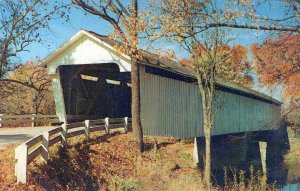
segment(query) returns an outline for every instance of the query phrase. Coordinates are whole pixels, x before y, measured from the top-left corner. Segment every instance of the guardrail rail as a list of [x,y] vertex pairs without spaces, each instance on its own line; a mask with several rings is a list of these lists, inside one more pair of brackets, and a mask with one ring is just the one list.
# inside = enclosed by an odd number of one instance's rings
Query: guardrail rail
[[42,134],[35,137],[25,142],[18,146],[15,150],[15,158],[17,161],[15,165],[15,175],[17,178],[17,183],[26,183],[27,179],[28,165],[35,159],[39,156],[41,156],[41,159],[45,162],[47,162],[49,158],[49,147],[61,141],[62,146],[67,148],[67,139],[75,136],[84,135],[86,140],[90,140],[90,133],[98,131],[105,130],[106,134],[110,134],[110,129],[121,128],[123,127],[125,132],[127,132],[130,124],[131,124],[131,118],[126,117],[124,118],[116,118],[110,119],[108,118],[96,120],[86,120],[82,122],[73,123],[69,124],[64,124],[53,129],[49,131],[43,132]]
[[33,114],[21,115],[6,115],[0,114],[0,127],[9,126],[14,126],[26,124],[32,126],[33,128],[36,124],[37,123],[49,123],[47,124],[54,123],[58,123],[59,121],[58,116],[54,115],[37,115]]

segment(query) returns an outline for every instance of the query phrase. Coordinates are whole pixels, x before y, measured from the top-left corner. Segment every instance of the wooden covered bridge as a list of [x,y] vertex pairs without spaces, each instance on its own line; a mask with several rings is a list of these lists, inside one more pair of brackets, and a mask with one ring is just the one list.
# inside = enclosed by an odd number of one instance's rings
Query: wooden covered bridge
[[[131,98],[130,57],[116,51],[114,42],[107,37],[88,31],[82,30],[42,61],[41,65],[47,67],[47,71],[51,75],[57,114],[61,122],[68,123],[87,119],[118,118],[131,116]],[[143,130],[146,135],[167,136],[178,138],[195,138],[195,149],[194,155],[196,162],[203,151],[198,145],[204,135],[202,124],[201,98],[197,89],[197,80],[192,76],[193,70],[169,59],[164,59],[145,51],[141,51],[142,57],[139,61],[141,87],[141,119]],[[229,153],[229,149],[235,148],[233,145],[227,146],[223,140],[218,138],[214,141],[214,137],[244,134],[255,132],[263,132],[255,140],[243,139],[238,146],[245,145],[245,151],[241,152],[239,147],[231,152],[243,159],[237,163],[248,161],[247,157],[253,155],[253,149],[248,149],[249,143],[255,142],[259,156],[265,162],[266,145],[257,143],[262,140],[270,145],[279,145],[275,140],[281,140],[276,133],[280,129],[281,113],[281,102],[270,97],[253,90],[244,88],[236,84],[219,80],[216,85],[217,100],[214,106],[219,108],[214,123],[212,144],[217,144],[221,149],[215,153],[220,156],[215,157],[226,161],[223,156]],[[270,156],[271,164],[280,157]],[[233,160],[230,153],[228,160],[229,162]],[[226,153],[221,154],[220,150]]]
[[[79,120],[110,117],[111,118],[131,116],[131,100],[130,57],[116,52],[114,47],[115,43],[107,37],[89,31],[81,30],[57,50],[44,59],[41,65],[45,66],[52,79],[57,114],[61,122],[67,122]],[[191,69],[171,60],[161,58],[146,51],[142,51],[143,58],[139,60],[141,87],[141,110],[142,126],[146,135],[170,136],[180,138],[203,137],[201,107],[201,98],[197,89],[196,80],[192,75]],[[244,88],[235,84],[219,80],[216,85],[217,103],[222,105],[217,113],[212,134],[217,135],[277,129],[281,114],[281,102],[258,92]]]

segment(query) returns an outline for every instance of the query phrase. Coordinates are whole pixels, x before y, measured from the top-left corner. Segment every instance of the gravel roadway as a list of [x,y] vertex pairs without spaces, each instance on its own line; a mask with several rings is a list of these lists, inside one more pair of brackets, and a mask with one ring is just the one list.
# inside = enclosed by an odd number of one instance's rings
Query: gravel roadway
[[18,144],[28,140],[40,134],[45,131],[50,131],[48,130],[55,128],[51,126],[47,126],[49,127],[29,127],[11,128],[0,128],[0,149],[3,149],[8,146],[12,144]]

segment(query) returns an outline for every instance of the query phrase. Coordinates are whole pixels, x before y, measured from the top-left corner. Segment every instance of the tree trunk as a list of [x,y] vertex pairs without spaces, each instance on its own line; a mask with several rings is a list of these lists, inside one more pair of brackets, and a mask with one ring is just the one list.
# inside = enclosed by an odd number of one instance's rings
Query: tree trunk
[[210,189],[211,183],[211,128],[209,124],[210,123],[204,123],[204,127],[205,141],[205,166],[204,177],[206,186]]
[[139,146],[140,152],[144,152],[143,133],[141,124],[140,113],[140,76],[138,63],[137,59],[138,55],[138,33],[137,28],[138,8],[138,4],[137,0],[132,0],[133,10],[133,16],[135,17],[133,31],[133,38],[134,42],[133,42],[132,46],[131,67],[132,92],[132,125],[134,137]]
[[199,93],[201,95],[202,103],[202,109],[203,125],[205,140],[205,159],[204,174],[204,178],[205,184],[207,187],[209,191],[211,187],[211,130],[213,122],[212,113],[212,99],[208,96],[208,92],[212,92],[210,87],[207,87],[201,83],[202,78],[200,74],[199,71],[197,76]]
[[140,117],[140,90],[139,69],[137,61],[135,58],[132,58],[131,61],[131,72],[132,88],[131,86],[132,92],[132,126],[134,137],[136,140],[139,146],[141,152],[143,152],[144,148],[143,138],[143,134]]

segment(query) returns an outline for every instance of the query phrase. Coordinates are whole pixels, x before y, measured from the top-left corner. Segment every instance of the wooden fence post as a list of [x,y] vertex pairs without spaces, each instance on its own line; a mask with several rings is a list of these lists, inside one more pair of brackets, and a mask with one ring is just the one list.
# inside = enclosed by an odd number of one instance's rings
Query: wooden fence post
[[35,120],[34,122],[35,118],[35,115],[37,114],[31,114],[33,115],[32,120],[32,127],[36,126],[35,125]]
[[67,128],[66,124],[62,124],[62,141],[61,139],[63,147],[65,147],[66,149],[67,145]]
[[44,132],[42,135],[42,145],[43,149],[41,154],[41,158],[45,161],[43,162],[47,162],[49,158],[49,132],[47,131],[48,132]]
[[27,166],[28,150],[28,146],[26,144],[22,144],[16,148],[15,153],[15,159],[17,159],[17,162],[15,166],[15,174],[17,178],[17,183],[26,183],[27,181]]
[[88,140],[89,140],[90,136],[90,120],[85,120],[85,139]]
[[0,128],[2,127],[2,122],[1,124],[2,119],[1,116],[3,116],[3,114],[0,114]]
[[109,119],[107,116],[105,119],[105,128],[106,134],[109,134],[110,133],[109,124]]
[[124,120],[124,131],[127,132],[128,132],[128,117],[125,117]]

